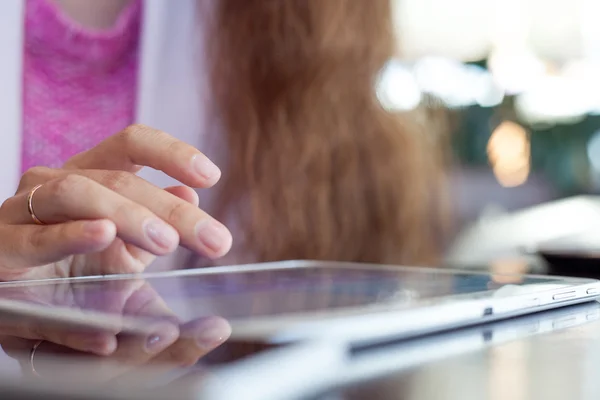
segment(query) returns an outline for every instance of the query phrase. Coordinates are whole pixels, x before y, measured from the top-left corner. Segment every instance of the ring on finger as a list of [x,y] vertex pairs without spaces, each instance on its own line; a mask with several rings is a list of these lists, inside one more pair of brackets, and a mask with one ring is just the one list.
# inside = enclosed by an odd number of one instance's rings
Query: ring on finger
[[40,377],[39,373],[36,370],[34,364],[34,360],[35,354],[40,345],[45,341],[43,340],[38,340],[33,346],[30,352],[29,360],[30,364],[30,368],[33,375],[37,377]]
[[31,217],[35,224],[40,225],[45,225],[45,223],[40,220],[37,216],[34,211],[33,202],[33,197],[35,193],[42,185],[41,184],[36,186],[28,193],[27,200],[27,205],[28,211]]

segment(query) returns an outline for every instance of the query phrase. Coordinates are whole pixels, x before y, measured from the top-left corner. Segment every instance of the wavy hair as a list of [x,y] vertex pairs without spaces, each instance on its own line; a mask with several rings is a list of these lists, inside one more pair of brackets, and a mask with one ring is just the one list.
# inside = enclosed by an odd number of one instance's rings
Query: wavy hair
[[217,219],[234,213],[245,236],[242,250],[253,254],[255,260],[311,259],[410,264],[430,264],[438,261],[443,214],[442,174],[440,148],[411,115],[398,115],[385,110],[376,96],[375,85],[382,69],[396,51],[390,0],[218,0],[211,30],[209,47],[211,94],[214,99],[214,113],[223,128],[228,155],[223,178],[218,187]]

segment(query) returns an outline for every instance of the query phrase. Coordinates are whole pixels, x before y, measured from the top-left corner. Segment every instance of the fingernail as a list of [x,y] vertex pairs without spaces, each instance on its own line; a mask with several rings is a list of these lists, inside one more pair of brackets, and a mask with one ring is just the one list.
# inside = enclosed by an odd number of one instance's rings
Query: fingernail
[[157,353],[162,351],[173,343],[177,340],[179,334],[179,330],[174,326],[166,325],[147,337],[145,346],[148,353]]
[[196,227],[196,233],[199,239],[206,248],[215,253],[220,253],[230,240],[230,233],[224,226],[217,222],[212,220],[205,220],[198,223]]
[[227,324],[221,323],[217,323],[204,329],[196,337],[196,342],[200,347],[205,348],[213,348],[220,345],[228,339],[231,333],[231,327]]
[[195,171],[198,174],[203,178],[211,181],[215,180],[220,177],[221,173],[220,169],[212,162],[206,157],[202,155],[195,155],[192,160],[192,164]]
[[165,223],[159,220],[149,220],[145,226],[145,230],[147,235],[155,244],[164,249],[170,249],[177,245],[178,239],[178,235],[176,231],[171,227]]
[[146,343],[146,350],[150,352],[158,351],[162,345],[162,340],[161,336],[157,334],[153,334],[148,337]]

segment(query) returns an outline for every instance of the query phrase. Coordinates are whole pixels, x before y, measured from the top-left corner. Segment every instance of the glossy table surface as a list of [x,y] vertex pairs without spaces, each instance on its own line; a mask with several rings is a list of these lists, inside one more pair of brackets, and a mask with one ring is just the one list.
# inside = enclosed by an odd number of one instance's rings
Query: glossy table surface
[[[556,330],[509,339],[501,343],[485,345],[478,349],[467,349],[448,356],[440,354],[440,358],[385,373],[362,382],[348,384],[340,389],[329,391],[322,399],[364,399],[464,400],[501,399],[530,400],[563,399],[600,399],[600,320],[585,322],[580,325],[568,327],[573,321],[567,318],[553,322]],[[444,352],[444,340],[441,335],[437,339],[440,353]],[[401,363],[402,351],[392,355]],[[517,324],[517,320],[509,322]]]
[[[235,398],[271,400],[275,399],[346,400],[373,399],[442,400],[516,399],[521,400],[554,399],[600,399],[600,303],[587,304],[497,323],[474,327],[358,351],[352,357],[335,357],[336,349],[325,344],[306,345],[304,349],[275,349],[211,372],[212,376],[198,375],[171,389],[172,398],[217,400]],[[121,394],[143,398],[138,390]]]

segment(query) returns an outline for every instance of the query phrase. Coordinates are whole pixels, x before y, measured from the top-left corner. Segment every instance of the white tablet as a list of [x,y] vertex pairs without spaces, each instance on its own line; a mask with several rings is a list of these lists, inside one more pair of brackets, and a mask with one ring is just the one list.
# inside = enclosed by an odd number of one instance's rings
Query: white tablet
[[593,300],[600,294],[600,284],[597,280],[525,275],[496,275],[456,270],[313,261],[288,261],[284,262],[189,270],[133,276],[129,275],[11,283],[0,283],[0,310],[20,315],[27,314],[50,321],[115,330],[148,331],[157,322],[166,317],[154,307],[150,313],[134,303],[160,301],[161,307],[167,307],[183,321],[215,315],[226,319],[232,327],[232,340],[272,343],[285,343],[314,338],[326,339],[332,338],[357,344],[364,344],[419,335]]

